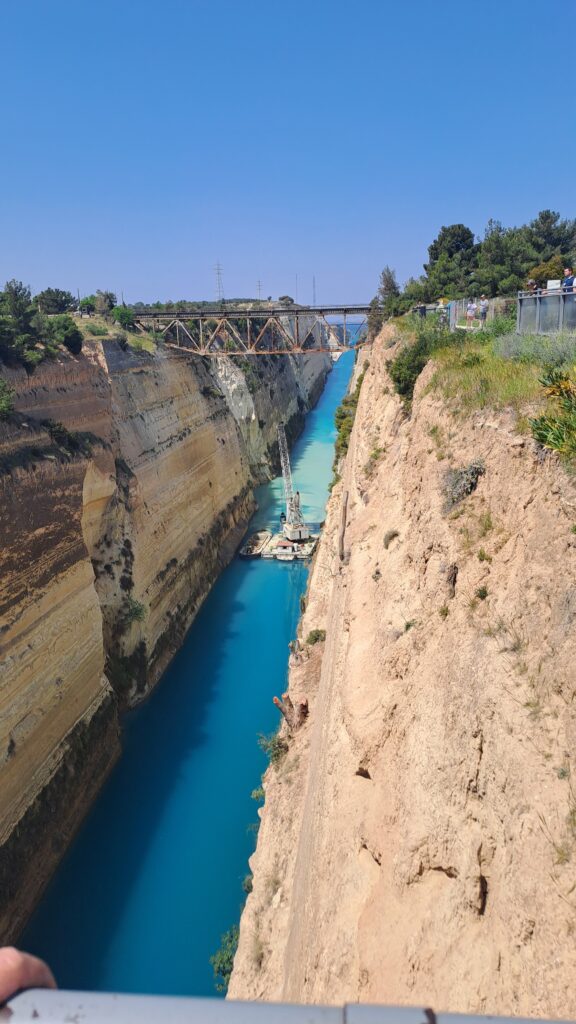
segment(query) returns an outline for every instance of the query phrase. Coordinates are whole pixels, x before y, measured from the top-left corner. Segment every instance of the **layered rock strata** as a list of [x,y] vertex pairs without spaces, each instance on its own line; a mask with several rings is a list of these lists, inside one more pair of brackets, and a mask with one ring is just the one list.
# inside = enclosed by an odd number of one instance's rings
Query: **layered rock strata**
[[[311,712],[277,768],[268,769],[257,850],[252,860],[253,889],[247,900],[229,993],[230,997],[320,1003],[362,1002],[425,1005],[448,1011],[572,1018],[576,1010],[573,981],[576,964],[576,802],[574,789],[576,613],[575,558],[576,487],[555,457],[542,458],[529,440],[517,434],[513,413],[476,413],[465,420],[455,418],[429,388],[433,366],[420,377],[410,417],[391,390],[385,363],[393,352],[378,341],[370,355],[343,477],[329,504],[327,523],[311,576],[307,607],[300,630],[304,650],[291,665],[290,692],[294,702],[307,696]],[[449,469],[463,469],[481,459],[486,470],[468,496],[456,501]],[[338,549],[343,493],[348,499],[342,559]],[[311,629],[326,629],[326,642],[304,643]]]
[[207,592],[238,544],[254,506],[251,484],[272,471],[276,423],[285,418],[294,437],[324,382],[330,363],[326,356],[280,357],[276,363],[234,368],[236,391],[250,394],[251,412],[224,390],[211,362],[162,349],[153,356],[124,350],[114,342],[92,343],[80,357],[65,356],[40,366],[30,377],[24,371],[2,370],[14,391],[16,413],[0,425],[0,939],[10,941],[17,933],[119,752],[118,711],[142,698],[158,680],[181,642]]

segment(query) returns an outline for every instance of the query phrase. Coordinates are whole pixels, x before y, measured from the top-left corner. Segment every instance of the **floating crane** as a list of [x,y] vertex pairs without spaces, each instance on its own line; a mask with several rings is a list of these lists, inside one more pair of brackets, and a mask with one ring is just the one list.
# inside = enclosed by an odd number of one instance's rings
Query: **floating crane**
[[284,425],[280,422],[277,432],[286,506],[286,511],[283,524],[283,533],[286,539],[292,541],[304,541],[310,539],[310,531],[303,519],[300,503],[300,495],[298,491],[294,492],[288,448]]

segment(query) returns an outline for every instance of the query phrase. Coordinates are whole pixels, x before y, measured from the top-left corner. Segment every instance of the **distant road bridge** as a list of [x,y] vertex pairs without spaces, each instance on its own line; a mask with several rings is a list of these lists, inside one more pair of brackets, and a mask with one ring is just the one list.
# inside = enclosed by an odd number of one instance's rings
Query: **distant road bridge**
[[[270,355],[348,351],[355,343],[360,329],[365,325],[369,309],[367,304],[332,304],[310,307],[297,307],[267,304],[257,305],[228,305],[224,303],[213,307],[165,313],[149,307],[134,309],[134,322],[140,330],[151,331],[171,339],[173,344],[187,352],[198,355]],[[341,317],[342,324],[330,324],[326,317]]]

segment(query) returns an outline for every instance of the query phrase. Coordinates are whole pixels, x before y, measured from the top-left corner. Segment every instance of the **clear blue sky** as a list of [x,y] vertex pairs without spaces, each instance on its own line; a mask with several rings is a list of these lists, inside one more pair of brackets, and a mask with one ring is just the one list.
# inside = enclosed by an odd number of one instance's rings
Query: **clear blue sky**
[[126,301],[215,296],[214,263],[221,260],[225,295],[255,295],[258,278],[264,294],[290,293],[309,303],[314,273],[319,301],[370,299],[383,264],[395,266],[401,281],[420,272],[427,246],[443,224],[462,221],[481,235],[490,216],[509,224],[524,222],[548,206],[569,217],[575,213],[575,102],[572,78],[576,9],[572,2],[551,6],[530,0],[458,0],[290,0],[2,0],[2,152],[0,162],[0,282],[15,276],[38,290],[50,285],[86,293],[100,287],[124,292]]

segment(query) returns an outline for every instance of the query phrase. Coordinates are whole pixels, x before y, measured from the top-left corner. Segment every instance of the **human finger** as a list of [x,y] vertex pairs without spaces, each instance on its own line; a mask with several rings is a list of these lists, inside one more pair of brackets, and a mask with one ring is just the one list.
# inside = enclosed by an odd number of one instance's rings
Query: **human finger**
[[18,991],[22,989],[38,987],[56,988],[56,982],[49,967],[43,961],[36,957],[18,950],[13,947],[2,947],[0,951],[0,1004],[4,1002]]

